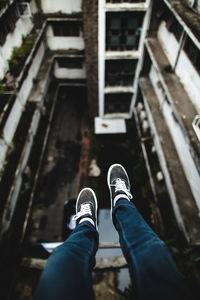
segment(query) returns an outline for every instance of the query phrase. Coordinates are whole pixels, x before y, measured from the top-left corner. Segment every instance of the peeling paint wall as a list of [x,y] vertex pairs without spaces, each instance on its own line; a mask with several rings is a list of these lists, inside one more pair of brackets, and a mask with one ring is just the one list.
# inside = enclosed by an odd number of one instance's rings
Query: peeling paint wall
[[54,1],[50,0],[41,0],[41,8],[43,12],[43,13],[47,14],[56,13],[60,12],[66,14],[80,13],[81,11],[81,0],[72,0],[74,1],[66,0],[58,0]]
[[82,69],[72,69],[59,67],[58,63],[56,62],[54,66],[54,76],[58,79],[86,79],[86,73],[85,66],[84,64]]
[[1,139],[0,140],[0,170],[2,169],[8,148],[12,140],[20,120],[24,107],[26,103],[31,90],[33,86],[33,80],[37,74],[41,65],[42,60],[44,56],[46,47],[44,42],[42,42],[36,54],[30,69],[29,70],[28,74],[21,87],[19,91],[16,99],[8,118],[3,130],[3,135]]
[[200,14],[200,0],[195,0],[197,1],[193,0],[186,0],[190,7],[191,6],[194,7]]
[[[179,78],[191,100],[191,101],[199,114],[200,112],[199,89],[200,85],[200,77],[184,51],[185,50],[182,50],[179,58],[177,66],[175,72]],[[173,67],[175,62],[179,47],[179,45],[176,39],[173,34],[168,31],[166,27],[166,23],[163,21],[160,26],[158,32],[158,38],[167,57],[172,67]]]
[[53,34],[53,30],[51,25],[49,25],[46,32],[46,38],[47,44],[50,50],[84,50],[85,47],[83,37],[81,36],[77,37],[75,36],[76,37],[69,36],[71,37],[63,36],[56,36]]
[[[7,61],[10,57],[12,53],[14,47],[20,47],[22,43],[22,36],[26,36],[29,34],[33,27],[33,22],[31,17],[20,17],[16,23],[15,28],[15,30],[7,35],[6,40],[3,46],[0,47],[0,79],[2,79],[7,71],[8,71],[8,63]],[[36,13],[37,11],[37,7],[34,0],[30,2],[30,6],[32,14]]]
[[200,0],[198,0],[196,6],[197,11],[200,13]]
[[194,161],[191,154],[190,148],[187,142],[183,131],[179,124],[173,115],[173,108],[166,100],[165,96],[159,87],[159,80],[158,76],[154,67],[152,65],[150,73],[150,79],[155,91],[160,103],[160,106],[171,136],[172,138],[177,152],[185,173],[187,179],[190,185],[190,187],[199,209],[200,211],[200,201],[199,197],[200,191],[200,179],[198,171]]
[[0,53],[0,78],[3,78],[5,74],[5,73],[8,69],[8,63],[7,61],[10,57],[12,53],[13,48],[15,47],[19,47],[22,43],[22,35],[26,36],[31,30],[33,28],[33,24],[31,18],[21,18],[17,21],[16,26],[14,32],[9,33],[4,44],[1,48]]

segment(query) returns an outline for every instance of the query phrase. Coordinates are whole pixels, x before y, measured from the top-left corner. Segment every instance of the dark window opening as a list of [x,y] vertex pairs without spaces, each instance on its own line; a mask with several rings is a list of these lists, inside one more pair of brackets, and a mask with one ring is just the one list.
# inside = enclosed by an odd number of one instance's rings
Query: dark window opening
[[115,94],[106,94],[105,97],[105,114],[116,113],[129,113],[132,96],[132,93],[119,93]]
[[83,65],[83,60],[82,58],[68,57],[60,57],[58,58],[57,59],[57,63],[58,61],[59,68],[78,69],[82,69]]
[[130,86],[133,84],[133,80],[137,63],[137,60],[109,60],[111,61],[106,61],[106,66],[105,85],[108,86]]
[[58,22],[52,22],[51,25],[52,23],[53,32],[55,36],[80,36],[80,22],[70,21],[60,21]]
[[9,33],[14,31],[16,22],[18,20],[19,16],[16,3],[13,3],[7,10],[3,16],[1,17],[0,22],[0,45],[3,45],[5,41],[7,36]]
[[137,50],[142,29],[142,25],[144,13],[142,12],[126,12],[124,13],[107,13],[106,16],[106,50],[117,51],[117,50],[121,51],[126,50]]
[[194,44],[188,36],[185,43],[184,49],[188,57],[195,68],[198,72],[199,74],[200,72],[200,51]]

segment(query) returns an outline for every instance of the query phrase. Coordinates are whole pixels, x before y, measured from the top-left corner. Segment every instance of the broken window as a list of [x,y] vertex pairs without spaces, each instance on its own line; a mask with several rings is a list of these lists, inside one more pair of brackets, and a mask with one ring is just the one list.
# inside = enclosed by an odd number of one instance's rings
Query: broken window
[[186,39],[186,40],[185,44],[184,49],[191,62],[197,71],[200,73],[200,52],[199,50],[194,44],[188,36]]
[[17,20],[18,20],[19,16],[16,3],[14,3],[6,10],[5,14],[1,17],[0,22],[0,45],[3,45],[6,39],[7,35],[15,29],[15,25]]
[[57,36],[80,36],[80,26],[81,26],[80,22],[74,21],[57,21],[59,22],[53,21],[55,22],[51,22],[53,30],[54,35]]
[[106,94],[105,97],[105,114],[116,113],[129,113],[132,96],[132,93],[118,93],[114,94]]
[[106,65],[105,84],[107,86],[130,86],[133,84],[133,80],[135,72],[137,61],[138,60],[132,60],[128,59],[126,60],[110,60],[106,61]]
[[117,50],[121,51],[126,50],[137,50],[139,42],[140,34],[142,29],[142,25],[144,13],[142,12],[128,12],[120,13],[107,13],[106,16],[106,50],[117,51]]
[[83,65],[83,60],[82,58],[72,57],[60,57],[58,58],[57,59],[57,63],[58,61],[59,68],[78,69],[82,69]]

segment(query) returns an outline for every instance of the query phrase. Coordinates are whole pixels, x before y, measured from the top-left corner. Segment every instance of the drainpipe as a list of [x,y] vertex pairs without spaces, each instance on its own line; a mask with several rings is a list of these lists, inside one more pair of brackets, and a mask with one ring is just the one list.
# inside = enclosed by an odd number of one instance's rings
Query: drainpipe
[[173,68],[172,69],[174,73],[175,71],[175,70],[177,66],[180,55],[183,48],[185,44],[186,38],[187,36],[185,31],[183,30],[180,41],[179,47],[176,58]]

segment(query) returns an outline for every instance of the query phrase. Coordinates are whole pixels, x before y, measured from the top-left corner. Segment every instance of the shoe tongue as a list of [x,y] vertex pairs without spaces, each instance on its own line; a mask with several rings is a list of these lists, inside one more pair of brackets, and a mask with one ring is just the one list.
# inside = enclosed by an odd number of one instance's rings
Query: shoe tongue
[[117,178],[112,182],[115,184],[117,184],[118,181],[122,181],[121,182],[125,183],[125,186],[127,184],[125,179]]

